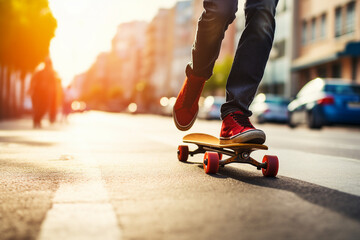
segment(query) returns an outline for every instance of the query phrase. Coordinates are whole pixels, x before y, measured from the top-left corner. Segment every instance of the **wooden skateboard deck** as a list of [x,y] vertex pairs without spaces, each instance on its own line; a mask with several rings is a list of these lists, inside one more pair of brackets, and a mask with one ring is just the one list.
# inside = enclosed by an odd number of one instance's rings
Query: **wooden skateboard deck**
[[[189,151],[188,145],[179,145],[177,155],[178,153],[178,160],[183,162],[187,161],[189,155],[192,156],[199,154],[204,153],[204,158],[203,165],[206,173],[217,173],[219,166],[224,166],[227,164],[236,162],[239,163],[247,163],[257,167],[258,170],[262,169],[263,175],[269,177],[276,177],[278,170],[278,158],[275,156],[265,155],[261,164],[250,156],[251,152],[258,150],[268,150],[268,146],[260,144],[244,143],[221,144],[219,139],[211,135],[200,133],[192,133],[183,137],[183,142],[197,145],[197,150]],[[227,155],[231,158],[222,159],[222,155]]]
[[183,142],[186,143],[192,143],[198,145],[220,148],[238,149],[242,149],[251,151],[260,150],[266,150],[269,148],[265,145],[260,144],[240,143],[224,144],[220,144],[220,140],[217,138],[211,135],[200,133],[193,133],[187,135],[183,137]]

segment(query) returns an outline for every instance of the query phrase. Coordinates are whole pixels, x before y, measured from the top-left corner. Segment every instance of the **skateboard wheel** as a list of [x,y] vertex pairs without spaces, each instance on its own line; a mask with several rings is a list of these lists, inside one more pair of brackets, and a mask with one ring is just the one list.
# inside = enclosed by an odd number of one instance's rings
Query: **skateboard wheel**
[[220,160],[222,160],[223,154],[222,153],[218,153],[219,159]]
[[189,149],[187,145],[179,145],[178,148],[177,152],[178,160],[182,162],[186,162],[188,158],[189,153]]
[[262,168],[262,172],[265,177],[274,177],[277,175],[279,166],[279,162],[277,156],[267,155],[266,154],[263,158],[262,162],[265,163],[266,163],[266,169],[264,168]]
[[214,152],[206,152],[204,156],[203,166],[204,168],[205,173],[210,174],[215,174],[218,172],[219,166],[219,157],[218,153]]

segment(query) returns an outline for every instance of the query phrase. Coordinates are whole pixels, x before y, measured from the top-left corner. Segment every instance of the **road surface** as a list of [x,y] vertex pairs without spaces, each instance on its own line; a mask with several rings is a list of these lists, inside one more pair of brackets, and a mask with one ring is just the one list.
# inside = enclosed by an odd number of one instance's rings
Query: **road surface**
[[221,121],[197,121],[191,130],[185,133],[176,130],[171,118],[152,115],[135,115],[91,112],[72,115],[68,125],[47,126],[41,130],[32,130],[30,120],[24,120],[0,122],[0,239],[198,239],[307,239],[358,239],[360,232],[360,128],[330,127],[317,132],[301,127],[294,130],[283,125],[271,124],[259,125],[267,134],[268,151],[257,151],[252,154],[259,161],[265,153],[279,156],[280,166],[278,177],[274,179],[264,178],[260,171],[249,165],[229,164],[216,175],[207,175],[203,172],[201,155],[190,158],[188,164],[177,161],[176,150],[181,138],[188,132],[203,132],[218,136]]

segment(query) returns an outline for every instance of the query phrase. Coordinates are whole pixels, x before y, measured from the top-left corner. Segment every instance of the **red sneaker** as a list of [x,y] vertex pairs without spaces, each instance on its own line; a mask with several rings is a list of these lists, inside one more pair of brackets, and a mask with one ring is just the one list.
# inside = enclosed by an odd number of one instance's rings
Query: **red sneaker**
[[255,128],[251,123],[248,117],[244,116],[241,111],[237,111],[229,114],[223,119],[221,131],[220,136],[220,144],[243,143],[250,143],[263,144],[266,139],[265,133],[261,130]]
[[186,78],[182,87],[179,93],[175,104],[173,108],[173,116],[176,127],[180,130],[185,131],[191,128],[194,123],[196,119],[199,107],[198,106],[198,102],[203,88],[205,83],[206,79],[199,77],[191,76]]

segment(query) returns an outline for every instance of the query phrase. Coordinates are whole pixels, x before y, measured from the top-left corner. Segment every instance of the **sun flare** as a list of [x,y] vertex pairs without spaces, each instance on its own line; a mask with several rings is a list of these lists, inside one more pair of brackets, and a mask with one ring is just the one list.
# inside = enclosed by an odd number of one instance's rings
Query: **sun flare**
[[173,0],[154,0],[150,1],[144,0],[135,0],[131,1],[117,0],[105,0],[101,1],[93,0],[49,0],[50,7],[58,23],[56,34],[51,43],[50,52],[56,70],[62,79],[63,85],[67,85],[72,81],[74,76],[87,70],[95,60],[97,55],[101,52],[110,50],[111,45],[111,41],[115,34],[117,27],[120,23],[135,20],[143,20],[150,21],[160,7],[170,7],[177,1]]

